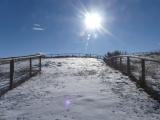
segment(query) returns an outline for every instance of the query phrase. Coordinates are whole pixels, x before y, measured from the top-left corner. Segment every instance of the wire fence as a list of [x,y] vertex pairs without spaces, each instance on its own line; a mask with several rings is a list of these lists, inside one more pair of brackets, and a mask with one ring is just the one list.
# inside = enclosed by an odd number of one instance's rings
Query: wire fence
[[4,93],[13,88],[24,82],[26,80],[30,78],[36,74],[41,71],[41,60],[42,56],[40,55],[31,55],[29,56],[12,57],[10,58],[1,58],[0,61],[0,95],[4,94]]
[[46,53],[45,58],[61,58],[72,57],[76,57],[89,58],[94,58],[101,59],[104,57],[102,55],[92,54],[76,53],[64,53],[60,54],[47,54]]
[[0,96],[7,92],[9,90],[19,85],[30,78],[35,75],[41,71],[42,62],[42,58],[46,59],[47,58],[60,58],[73,57],[94,58],[101,59],[103,58],[102,55],[91,54],[73,53],[65,53],[63,54],[46,54],[44,55],[40,54],[25,56],[14,57],[6,58],[0,58]]
[[155,99],[160,100],[160,62],[159,60],[143,57],[136,56],[132,55],[121,55],[117,56],[109,57],[104,57],[104,61],[110,66],[121,71],[123,73],[129,76],[134,80],[148,93],[155,98]]

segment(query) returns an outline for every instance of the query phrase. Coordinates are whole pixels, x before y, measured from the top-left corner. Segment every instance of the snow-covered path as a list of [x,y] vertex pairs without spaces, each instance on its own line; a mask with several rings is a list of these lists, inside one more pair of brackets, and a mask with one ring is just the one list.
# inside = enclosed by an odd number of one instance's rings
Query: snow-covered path
[[160,120],[160,104],[153,100],[141,89],[137,89],[136,85],[125,76],[109,67],[104,64],[102,60],[99,60],[91,58],[60,58],[58,59],[47,59],[43,61],[42,73],[32,78],[20,86],[10,91],[0,99],[0,120]]

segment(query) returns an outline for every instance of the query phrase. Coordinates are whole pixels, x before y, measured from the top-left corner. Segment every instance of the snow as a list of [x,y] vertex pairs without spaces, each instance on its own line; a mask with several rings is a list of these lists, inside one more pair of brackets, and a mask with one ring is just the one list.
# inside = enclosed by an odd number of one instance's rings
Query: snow
[[132,82],[128,77],[123,75],[119,72],[105,65],[105,63],[101,60],[96,59],[92,58],[56,58],[52,59],[47,59],[43,60],[42,72],[20,86],[10,91],[6,94],[0,98],[0,120],[160,120],[160,104],[151,98],[141,89],[136,87],[135,83]]

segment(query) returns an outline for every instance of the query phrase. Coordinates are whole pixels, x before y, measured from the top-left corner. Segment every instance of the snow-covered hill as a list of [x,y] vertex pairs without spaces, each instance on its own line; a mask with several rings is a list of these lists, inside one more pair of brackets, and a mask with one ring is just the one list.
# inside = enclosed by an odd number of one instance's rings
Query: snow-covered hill
[[0,100],[0,120],[160,120],[160,104],[149,97],[142,89],[138,89],[134,83],[127,77],[107,66],[105,64],[102,60],[98,60],[93,58],[60,58],[56,59],[45,59],[43,62],[42,73],[32,78],[28,81],[4,95]]

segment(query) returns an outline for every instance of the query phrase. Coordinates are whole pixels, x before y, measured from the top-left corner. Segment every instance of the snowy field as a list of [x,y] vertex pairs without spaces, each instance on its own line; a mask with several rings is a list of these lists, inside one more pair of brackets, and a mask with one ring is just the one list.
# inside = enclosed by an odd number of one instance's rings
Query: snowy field
[[43,60],[42,72],[25,83],[9,92],[0,98],[0,120],[160,120],[160,104],[149,97],[142,89],[138,89],[135,84],[127,77],[107,66],[105,64],[102,60],[98,60],[93,58],[61,58],[57,59],[49,59]]

